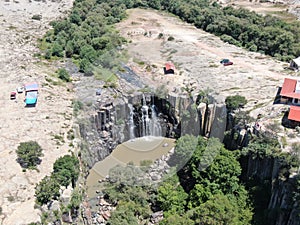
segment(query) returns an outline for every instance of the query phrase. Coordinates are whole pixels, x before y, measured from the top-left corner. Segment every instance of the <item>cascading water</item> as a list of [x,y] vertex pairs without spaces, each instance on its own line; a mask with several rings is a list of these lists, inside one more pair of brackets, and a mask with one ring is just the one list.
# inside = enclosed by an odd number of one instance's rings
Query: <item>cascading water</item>
[[133,105],[129,103],[128,106],[130,110],[129,115],[129,119],[128,123],[129,127],[129,135],[130,139],[134,139],[135,137],[135,131],[134,116],[134,109]]
[[136,113],[134,112],[135,108],[132,104],[128,104],[129,112],[130,114],[128,120],[129,136],[130,140],[136,138],[136,133],[139,137],[150,136],[162,136],[162,130],[160,122],[158,117],[157,114],[155,105],[152,105],[150,108],[147,104],[145,96],[143,95],[142,101],[142,105],[140,109],[140,113]]
[[151,117],[150,131],[150,135],[153,136],[162,136],[162,129],[158,119],[157,114],[155,109],[155,105],[152,105],[151,108],[151,115],[152,119]]
[[149,107],[147,105],[143,105],[142,108],[142,130],[141,134],[143,134],[140,136],[149,136],[150,134],[149,123],[150,125],[149,111],[148,113]]

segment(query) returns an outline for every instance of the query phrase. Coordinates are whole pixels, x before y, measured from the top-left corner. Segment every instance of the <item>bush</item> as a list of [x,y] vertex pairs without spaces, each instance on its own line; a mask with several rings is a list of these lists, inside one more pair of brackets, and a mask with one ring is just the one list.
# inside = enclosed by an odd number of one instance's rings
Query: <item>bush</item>
[[57,159],[53,166],[53,176],[58,184],[66,187],[70,184],[72,184],[72,187],[75,187],[75,182],[77,181],[79,174],[79,162],[77,158],[73,155],[66,155]]
[[229,44],[233,44],[237,46],[241,46],[241,43],[235,39],[231,36],[224,34],[220,37],[223,42],[228,42]]
[[69,74],[66,70],[67,69],[62,68],[60,69],[58,69],[57,74],[58,72],[58,77],[62,80],[68,82],[72,81],[71,80],[71,78]]
[[35,169],[37,165],[41,163],[41,159],[39,157],[43,156],[42,149],[40,145],[36,142],[34,141],[30,141],[28,142],[24,142],[20,143],[16,152],[18,156],[17,161],[21,166],[23,168]]
[[170,37],[169,36],[167,40],[169,41],[172,41],[176,39],[172,36],[171,36]]
[[83,104],[81,101],[77,100],[73,100],[72,103],[73,111],[75,116],[76,116],[78,115],[80,110],[82,110],[84,105]]
[[56,180],[49,176],[45,176],[36,186],[35,195],[37,204],[41,205],[46,204],[52,200],[53,199],[57,199],[60,195],[60,191],[59,193],[60,187]]
[[226,106],[228,110],[233,111],[231,110],[235,110],[242,107],[246,104],[247,104],[247,101],[245,97],[243,96],[237,95],[233,95],[235,96],[228,96],[225,101]]
[[42,15],[36,14],[32,16],[32,19],[35,20],[41,20],[42,19]]
[[64,50],[63,46],[61,46],[58,42],[54,42],[54,43],[51,50],[52,54],[52,56],[63,57],[64,55]]

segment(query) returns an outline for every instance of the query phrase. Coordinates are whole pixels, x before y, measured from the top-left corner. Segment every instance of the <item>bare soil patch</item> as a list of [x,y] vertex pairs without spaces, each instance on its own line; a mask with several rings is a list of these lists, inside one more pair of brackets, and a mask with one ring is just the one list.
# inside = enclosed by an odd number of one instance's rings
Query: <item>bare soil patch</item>
[[[24,0],[14,1],[5,1],[1,0],[0,7],[0,79],[1,83],[0,102],[0,183],[0,204],[2,211],[0,218],[0,224],[7,225],[25,224],[38,221],[41,213],[38,209],[34,209],[34,193],[36,184],[46,175],[51,174],[53,162],[59,157],[66,154],[69,148],[66,134],[73,126],[71,102],[73,93],[68,92],[66,85],[53,85],[45,81],[45,77],[51,77],[57,68],[34,57],[34,53],[38,52],[36,45],[38,40],[49,28],[48,22],[62,15],[64,11],[72,6],[72,0],[54,1],[29,1]],[[20,165],[16,161],[17,156],[15,152],[20,142],[31,141],[37,141],[43,148],[44,156],[41,163],[38,167],[39,172],[35,171],[22,172]],[[10,92],[24,84],[38,81],[40,87],[37,107],[24,108],[24,94],[17,94],[16,100],[10,100]],[[59,143],[55,140],[54,135],[64,136],[65,143]],[[42,20],[33,20],[32,15],[42,15]]]
[[299,6],[299,0],[287,0],[263,2],[255,1],[240,0],[236,1],[230,1],[225,4],[225,5],[229,5],[234,7],[237,8],[244,8],[262,15],[272,15],[278,17],[287,21],[294,20],[300,16],[299,12],[297,12],[297,10]]

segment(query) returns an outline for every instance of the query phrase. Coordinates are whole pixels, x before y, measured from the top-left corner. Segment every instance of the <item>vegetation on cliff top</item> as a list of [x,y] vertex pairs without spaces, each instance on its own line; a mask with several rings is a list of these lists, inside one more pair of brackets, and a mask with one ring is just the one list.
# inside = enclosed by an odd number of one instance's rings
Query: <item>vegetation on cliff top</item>
[[65,156],[58,158],[55,162],[53,166],[53,171],[50,176],[46,176],[36,187],[36,193],[35,191],[36,198],[36,202],[40,205],[46,204],[52,200],[57,199],[60,195],[59,191],[61,186],[67,187],[71,184],[74,189],[76,180],[77,181],[79,174],[79,161],[75,155],[65,155]]

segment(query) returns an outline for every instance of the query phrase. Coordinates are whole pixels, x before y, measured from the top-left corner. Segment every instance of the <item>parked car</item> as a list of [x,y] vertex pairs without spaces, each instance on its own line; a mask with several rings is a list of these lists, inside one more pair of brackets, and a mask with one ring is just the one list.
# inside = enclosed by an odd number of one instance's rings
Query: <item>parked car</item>
[[17,93],[21,94],[22,92],[23,94],[24,89],[23,85],[22,87],[18,87],[17,89]]
[[219,62],[225,66],[233,65],[233,61],[232,63],[229,59],[223,59]]
[[11,100],[15,100],[16,98],[16,91],[15,93],[14,91],[10,93],[10,98]]

